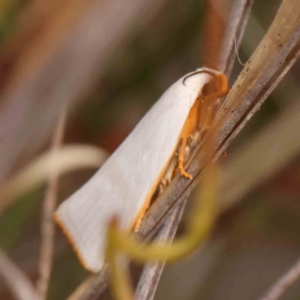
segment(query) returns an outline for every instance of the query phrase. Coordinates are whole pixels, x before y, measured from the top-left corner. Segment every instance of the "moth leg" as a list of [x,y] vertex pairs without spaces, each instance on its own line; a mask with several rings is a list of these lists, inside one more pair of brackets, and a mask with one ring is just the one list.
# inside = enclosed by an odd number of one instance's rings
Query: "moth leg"
[[160,195],[165,189],[167,184],[167,181],[164,179],[163,178],[158,186],[158,189]]
[[187,178],[192,179],[193,178],[191,174],[187,173],[184,168],[185,154],[188,138],[193,134],[196,129],[199,122],[199,108],[200,102],[198,98],[191,109],[185,124],[184,126],[180,137],[182,142],[178,160],[178,167],[181,174],[183,176]]
[[187,178],[191,179],[193,178],[191,174],[187,173],[184,169],[183,163],[184,165],[185,150],[187,143],[187,137],[183,137],[182,140],[182,142],[180,154],[178,161],[179,161],[179,165],[178,167],[180,171],[181,175]]

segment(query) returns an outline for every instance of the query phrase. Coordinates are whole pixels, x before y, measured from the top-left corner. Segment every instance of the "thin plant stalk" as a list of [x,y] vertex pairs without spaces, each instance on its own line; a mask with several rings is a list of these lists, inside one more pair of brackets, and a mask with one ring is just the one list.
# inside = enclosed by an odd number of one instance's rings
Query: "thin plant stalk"
[[[53,218],[53,214],[56,206],[57,200],[59,173],[54,171],[50,175],[43,205],[42,219],[41,230],[41,245],[40,249],[39,270],[39,277],[37,281],[37,290],[42,300],[47,298],[46,297],[49,285],[53,263],[54,242],[55,236],[55,226]],[[66,123],[67,109],[67,105],[65,105],[58,122],[54,135],[52,143],[52,151],[54,152],[62,146],[63,139]]]

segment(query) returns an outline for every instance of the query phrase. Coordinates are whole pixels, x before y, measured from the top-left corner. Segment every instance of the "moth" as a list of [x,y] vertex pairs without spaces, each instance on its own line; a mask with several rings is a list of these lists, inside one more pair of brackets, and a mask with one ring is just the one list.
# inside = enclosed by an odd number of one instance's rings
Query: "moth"
[[226,76],[217,70],[206,68],[201,68],[182,77],[167,90],[153,106],[119,147],[89,181],[60,205],[55,214],[55,219],[71,243],[80,261],[85,268],[93,272],[99,272],[103,266],[106,238],[106,227],[113,216],[118,216],[120,227],[125,230],[138,229],[142,219],[154,196],[162,192],[177,172],[189,180],[193,177],[185,170],[184,165],[190,146],[191,141],[199,140],[210,125],[221,97],[228,93],[228,85]]

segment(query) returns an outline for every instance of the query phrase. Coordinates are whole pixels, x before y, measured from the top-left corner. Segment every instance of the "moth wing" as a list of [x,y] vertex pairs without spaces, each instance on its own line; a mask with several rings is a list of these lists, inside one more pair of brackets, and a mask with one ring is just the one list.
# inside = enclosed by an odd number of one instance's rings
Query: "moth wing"
[[104,255],[106,232],[107,225],[112,216],[118,216],[121,228],[128,229],[130,225],[136,218],[157,181],[158,177],[163,171],[175,150],[183,127],[190,110],[203,86],[210,78],[208,74],[202,73],[189,77],[183,85],[183,79],[179,80],[170,87],[143,118],[127,138],[90,180],[69,198],[60,205],[55,215],[56,220],[71,242],[82,264],[90,271],[97,272],[101,270],[104,262]]

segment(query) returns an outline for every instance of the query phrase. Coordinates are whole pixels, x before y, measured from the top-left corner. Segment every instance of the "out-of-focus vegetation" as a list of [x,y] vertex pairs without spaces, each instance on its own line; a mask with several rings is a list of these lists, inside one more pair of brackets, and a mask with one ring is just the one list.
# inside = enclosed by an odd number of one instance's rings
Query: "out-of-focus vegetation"
[[[201,299],[258,299],[276,279],[298,258],[300,251],[300,204],[298,200],[300,193],[300,162],[299,157],[291,161],[283,170],[277,170],[264,182],[255,187],[239,204],[224,215],[220,220],[213,236],[205,250],[184,261],[167,267],[164,274],[155,299],[184,299],[188,300]],[[169,1],[141,33],[137,27],[133,27],[127,42],[114,53],[103,68],[107,70],[94,87],[93,92],[86,96],[79,107],[74,108],[69,116],[66,134],[66,143],[74,142],[91,143],[113,152],[162,93],[169,85],[184,74],[201,66],[203,62],[202,34],[205,11],[204,1],[192,0],[180,0],[175,2]],[[39,190],[27,194],[4,214],[0,220],[0,247],[6,250],[15,262],[35,281],[37,275],[37,267],[40,236],[41,201],[43,197],[43,191]],[[289,106],[299,99],[299,73],[300,66],[298,62],[227,151],[228,155],[221,160],[228,164],[235,152],[246,146],[248,141]],[[54,268],[49,291],[49,299],[65,299],[87,274],[79,264],[66,240],[58,229],[57,233]],[[256,1],[239,53],[242,61],[247,60],[263,36],[274,16],[280,1],[266,1]],[[6,9],[0,25],[0,41],[2,45],[13,35],[22,6],[15,0]],[[60,181],[59,199],[63,200],[78,188],[91,176],[91,172],[77,172],[63,177]],[[299,299],[300,286],[294,285],[282,299]],[[11,295],[5,286],[1,281],[0,288],[0,299],[11,299]],[[234,81],[241,68],[237,62],[230,82]],[[243,177],[250,170],[241,170]],[[274,145],[281,142],[275,140]]]

